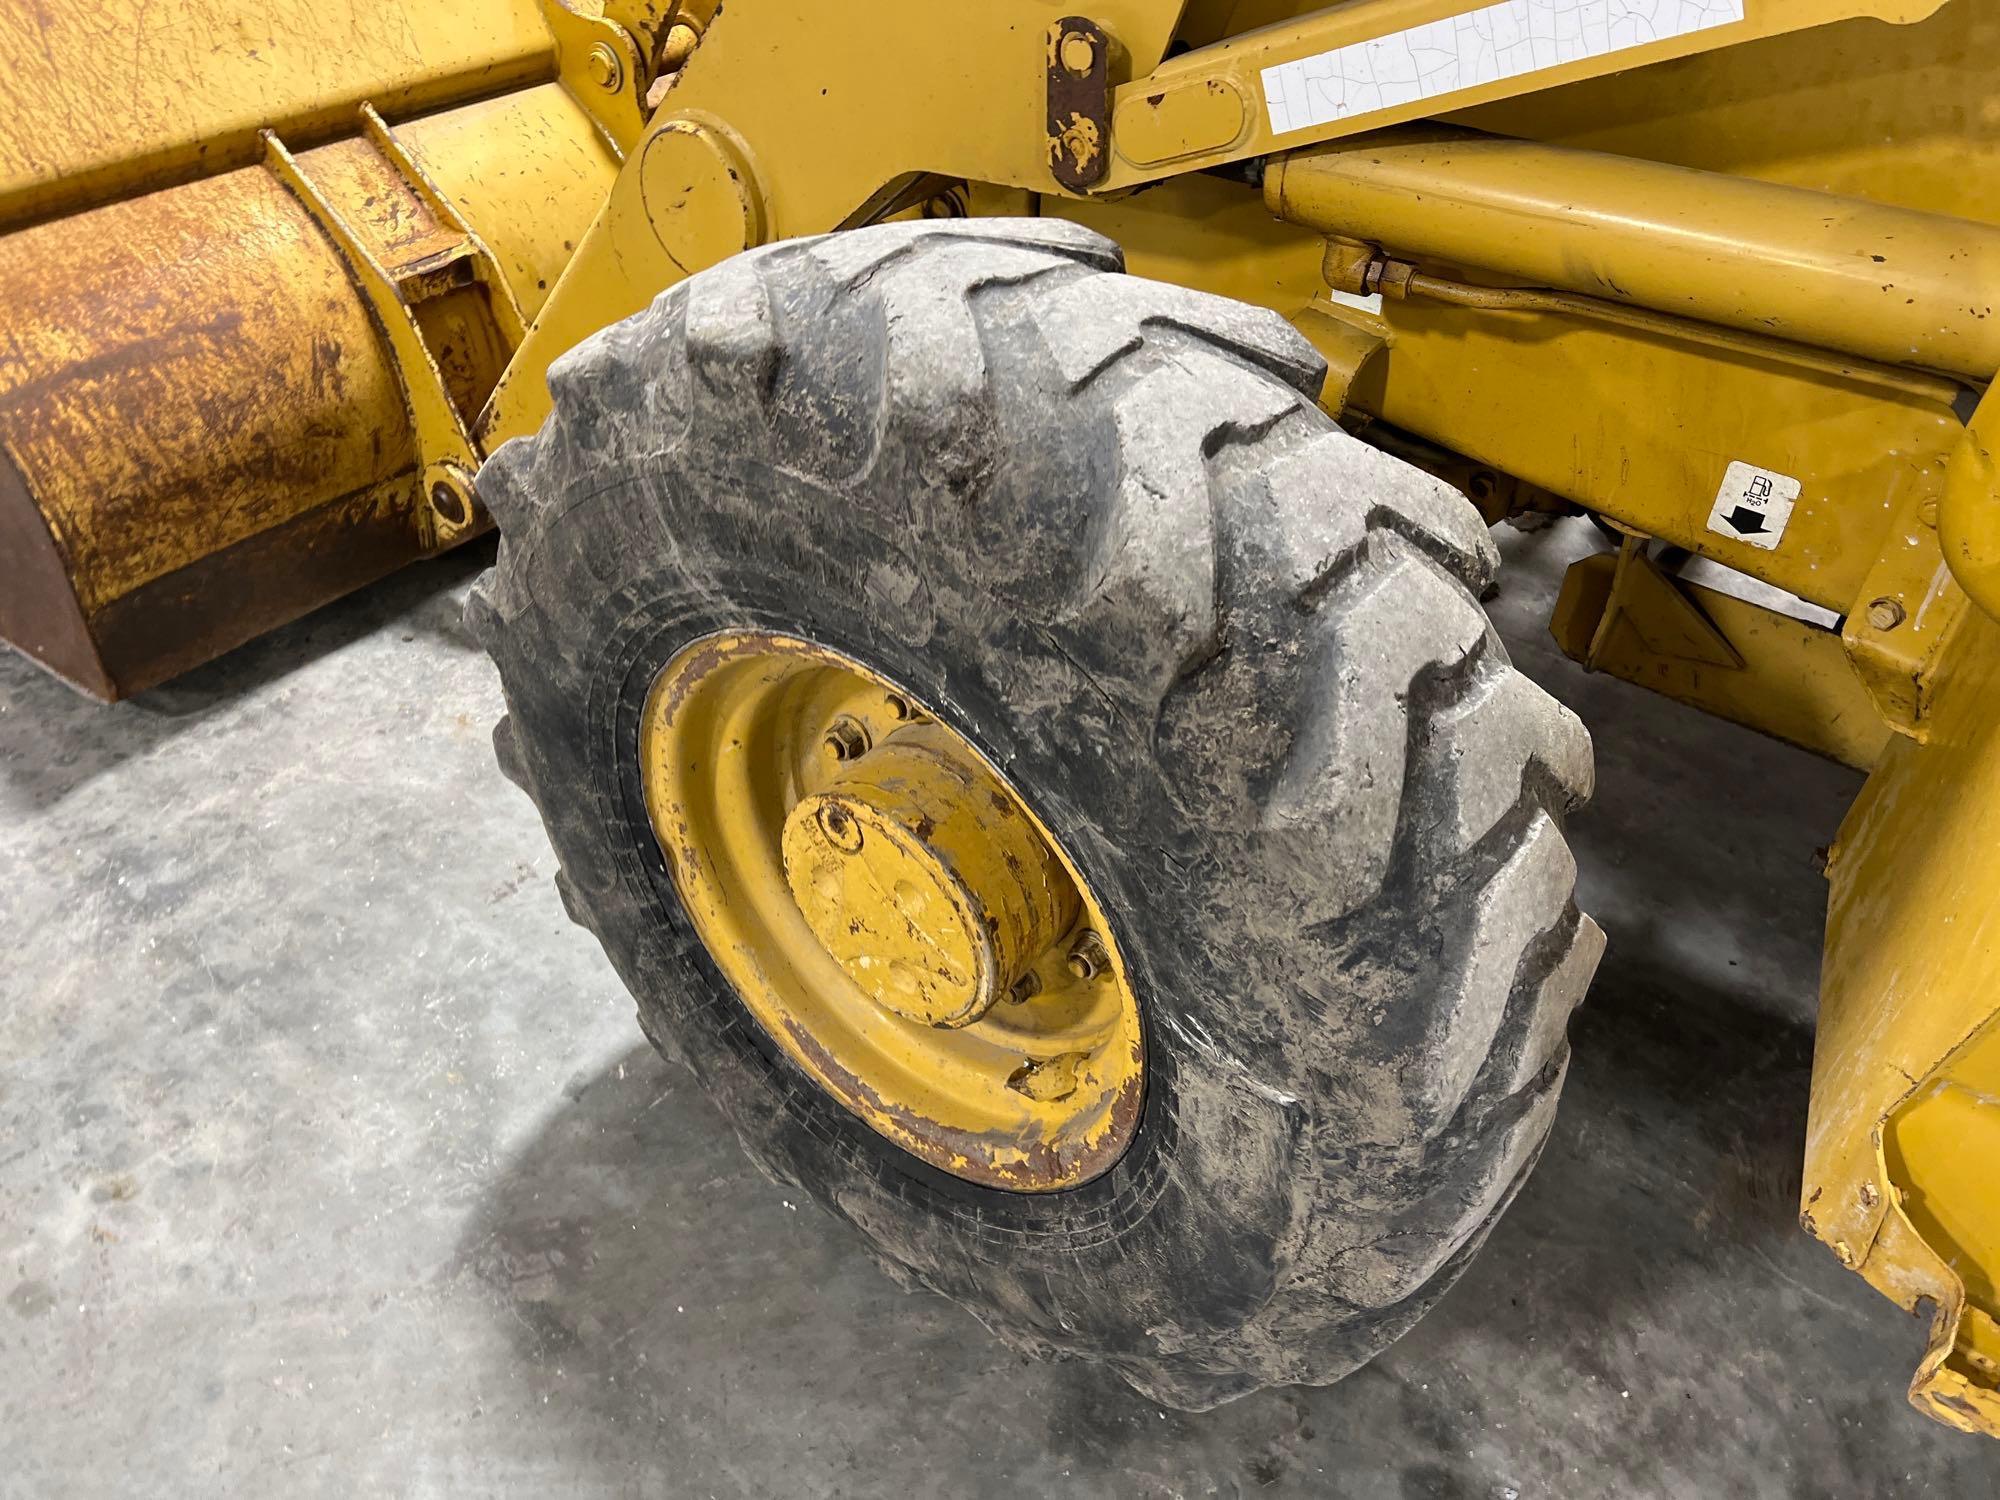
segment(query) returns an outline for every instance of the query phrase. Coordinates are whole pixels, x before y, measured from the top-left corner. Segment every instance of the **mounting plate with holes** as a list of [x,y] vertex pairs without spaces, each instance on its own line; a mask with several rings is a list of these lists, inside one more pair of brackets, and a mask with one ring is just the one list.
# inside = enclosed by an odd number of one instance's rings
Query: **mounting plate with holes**
[[642,722],[640,751],[647,809],[683,904],[717,964],[773,1043],[822,1088],[883,1135],[935,1167],[986,1186],[1033,1192],[1076,1186],[1106,1171],[1129,1143],[1142,1102],[1143,1052],[1139,1004],[1105,917],[1073,861],[1009,783],[966,740],[903,688],[829,647],[780,634],[746,633],[703,638],[680,650],[653,683]]

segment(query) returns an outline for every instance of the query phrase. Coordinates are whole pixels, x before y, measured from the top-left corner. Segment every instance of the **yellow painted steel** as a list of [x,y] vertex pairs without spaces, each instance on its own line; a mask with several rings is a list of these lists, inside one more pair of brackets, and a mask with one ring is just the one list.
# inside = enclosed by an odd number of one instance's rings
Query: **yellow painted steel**
[[1453,122],[1493,133],[1680,165],[1993,224],[2000,223],[2000,117],[1991,109],[1993,60],[2000,57],[2000,9],[1979,0],[1951,0],[1921,22],[1893,26],[1858,19],[1707,52],[1697,56],[1542,91],[1447,117]]
[[394,133],[465,222],[480,233],[524,318],[531,320],[539,313],[618,174],[619,159],[592,136],[590,116],[563,88],[548,85],[397,123]]
[[[1448,91],[1411,90],[1409,97],[1380,104],[1381,94],[1357,88],[1357,101],[1326,122],[1280,130],[1265,107],[1272,85],[1267,71],[1479,9],[1460,0],[1357,0],[1348,4],[1310,9],[1256,29],[1241,29],[1232,17],[1233,35],[1179,55],[1115,90],[1112,135],[1114,162],[1098,192],[1134,186],[1169,172],[1201,169],[1272,151],[1291,151],[1325,140],[1666,61],[1856,17],[1904,23],[1918,21],[1934,12],[1941,0],[1878,0],[1874,3],[1829,4],[1826,0],[1746,0],[1742,20],[1647,40],[1524,70]],[[1364,76],[1369,64],[1353,59],[1324,66],[1335,76]]]
[[1870,360],[1940,370],[1984,381],[2000,368],[2000,320],[1982,313],[2000,277],[2000,226],[1680,167],[1432,125],[1387,132],[1280,158],[1264,173],[1265,200],[1274,213],[1328,232],[1366,238],[1413,257],[1481,268],[1514,280],[1644,306],[1701,321],[1847,352]]
[[360,105],[370,103],[393,119],[530,85],[553,76],[554,49],[537,0],[430,0],[414,5],[382,0],[331,7],[316,0],[272,0],[253,8],[228,0],[113,5],[37,4],[0,6],[0,52],[9,62],[0,79],[0,227],[253,163],[263,155],[257,132],[269,127],[299,149],[353,132]]
[[[1842,614],[1855,605],[1896,520],[1936,502],[1960,428],[1950,409],[1933,400],[1840,378],[1803,365],[1728,356],[1694,340],[1619,330],[1588,320],[1524,313],[1460,310],[1412,299],[1383,307],[1393,349],[1379,388],[1358,398],[1387,421]],[[1709,528],[1706,521],[1729,464],[1738,459],[1799,479],[1803,487],[1782,547],[1770,553]]]
[[1891,744],[1841,829],[1830,859],[1831,897],[1801,1204],[1805,1226],[1886,1295],[1913,1311],[1925,1300],[1935,1309],[1931,1346],[1911,1398],[1932,1415],[1966,1429],[2000,1434],[2000,1384],[1991,1361],[1990,1320],[2000,1313],[1993,1291],[2000,1253],[2000,1025],[1996,1024],[1995,976],[2000,973],[2000,917],[1994,856],[2000,835],[2000,622],[1974,611],[1946,651],[1925,745],[1899,738]]
[[2000,619],[2000,398],[1990,386],[1961,436],[1950,463],[1938,515],[1938,527],[1944,560],[1957,582],[1989,616]]
[[[863,219],[878,196],[919,171],[1054,194],[1045,137],[1047,35],[1075,7],[1032,0],[961,0],[943,17],[933,0],[875,0],[862,26],[846,10],[814,0],[736,0],[719,13],[662,101],[639,147],[641,172],[623,177],[578,255],[569,286],[533,331],[517,373],[504,380],[483,434],[492,442],[533,431],[548,411],[539,373],[555,356],[597,329],[635,312],[662,288],[724,255],[765,241],[831,230]],[[1361,0],[1163,61],[1181,20],[1182,0],[1102,0],[1089,17],[1115,39],[1128,80],[1115,91],[1111,162],[1099,193],[1284,147],[1302,146],[1462,104],[1470,105],[1861,14],[1908,22],[1931,13],[1937,0],[1749,0],[1744,21],[1559,65],[1400,108],[1351,116],[1274,140],[1262,102],[1261,68],[1459,13],[1463,0]],[[1117,157],[1121,117],[1159,113],[1154,97],[1174,99],[1175,121],[1139,125],[1136,139],[1183,140],[1234,114],[1205,80],[1241,98],[1244,127],[1234,141],[1139,165]],[[686,199],[644,193],[645,159],[658,145],[676,170],[691,156],[691,140],[700,158]]]
[[637,141],[647,119],[644,100],[651,77],[650,56],[654,31],[670,9],[643,0],[618,6],[616,14],[600,0],[542,0],[542,18],[555,42],[558,74],[565,88],[592,117],[621,161]]
[[[416,509],[425,547],[446,546],[472,530],[478,521],[470,480],[478,460],[461,406],[474,407],[490,389],[520,333],[520,317],[486,251],[414,169],[378,116],[364,105],[372,152],[393,167],[410,199],[403,212],[418,224],[414,235],[398,235],[401,256],[386,265],[373,242],[379,237],[362,233],[314,175],[270,132],[266,132],[267,165],[307,210],[340,255],[389,347],[414,445],[419,493],[430,498]],[[453,331],[473,334],[459,344],[457,380],[450,380],[440,362],[445,346],[435,309],[454,303]],[[354,160],[358,153],[328,151],[331,161]],[[478,282],[480,295],[467,296]]]
[[1698,584],[1666,577],[1650,562],[1628,550],[1585,558],[1567,570],[1552,617],[1550,630],[1565,653],[1578,662],[1864,770],[1877,763],[1891,734],[1848,658],[1839,633]]
[[[1947,672],[1945,654],[1969,611],[1967,597],[1946,563],[1940,547],[1938,502],[1906,495],[1841,626],[1842,637],[1858,675],[1869,690],[1883,719],[1899,732],[1922,741],[1929,736],[1929,700]],[[1941,488],[1948,496],[1955,475],[1963,474],[1958,447],[1947,463]]]
[[1128,1143],[1142,1105],[1144,1048],[1137,1001],[1107,913],[1057,839],[995,768],[903,689],[837,652],[793,637],[751,633],[709,637],[682,650],[653,683],[642,723],[640,749],[647,809],[684,906],[713,959],[773,1042],[808,1076],[881,1134],[940,1169],[989,1186],[1036,1192],[1076,1185],[1106,1171]]
[[[537,322],[481,433],[490,444],[535,430],[549,409],[541,375],[551,360],[594,331],[643,308],[660,290],[726,255],[771,239],[823,232],[863,216],[872,198],[918,172],[1053,191],[1044,142],[1046,32],[1075,6],[1042,0],[959,0],[944,17],[933,0],[875,0],[861,25],[852,11],[817,0],[730,0],[665,93],[637,151],[638,169],[621,176],[552,304]],[[1162,0],[1104,0],[1091,17],[1118,38],[1133,67],[1150,67],[1167,51],[1179,5]]]
[[[247,167],[0,236],[0,305],[8,309],[9,360],[0,372],[0,537],[15,568],[0,598],[0,632],[67,679],[105,698],[156,683],[418,556],[442,541],[417,486],[417,451],[399,358],[357,282],[358,264],[311,207],[271,169]],[[288,155],[370,258],[406,284],[445,389],[471,420],[507,362],[523,311],[538,307],[617,168],[587,117],[553,84],[393,127],[392,141],[422,173],[414,180],[355,115],[355,137]],[[583,210],[564,230],[551,208]],[[458,208],[443,212],[425,181]],[[479,211],[478,235],[462,216]]]
[[1076,889],[1033,822],[1016,814],[1018,800],[944,728],[928,720],[895,723],[877,744],[858,723],[834,724],[825,745],[830,753],[849,760],[826,786],[800,799],[787,815],[782,838],[783,863],[794,898],[820,943],[874,1002],[929,1027],[960,1027],[981,1018],[1028,973],[1035,959],[1069,931],[1080,909]]

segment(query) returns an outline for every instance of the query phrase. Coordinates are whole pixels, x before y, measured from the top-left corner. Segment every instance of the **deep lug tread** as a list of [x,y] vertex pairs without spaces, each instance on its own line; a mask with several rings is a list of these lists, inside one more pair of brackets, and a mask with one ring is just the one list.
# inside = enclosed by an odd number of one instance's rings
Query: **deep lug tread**
[[1529,946],[1551,925],[1550,912],[1561,910],[1575,884],[1575,862],[1552,819],[1537,813],[1516,849],[1475,899],[1473,928],[1454,982],[1432,1001],[1432,1018],[1419,1048],[1402,1074],[1403,1100],[1413,1126],[1427,1139],[1452,1121],[1489,1059]]
[[1308,341],[1276,313],[1223,298],[1162,283],[1095,279],[1074,282],[1053,294],[1036,311],[1036,319],[1058,367],[1073,388],[1080,388],[1128,353],[1164,333],[1185,335],[1189,343],[1207,346],[1202,352],[1225,354],[1276,377],[1306,399],[1316,397],[1324,381],[1325,363]]
[[760,415],[770,400],[782,355],[775,310],[761,271],[759,256],[737,256],[686,283],[685,344],[691,377],[692,420],[743,423],[746,416]]
[[[559,408],[535,445],[506,460],[499,575],[475,589],[475,624],[501,663],[529,783],[559,850],[564,907],[605,942],[661,1051],[685,1058],[728,1110],[761,1168],[853,1221],[892,1274],[954,1294],[1018,1348],[1098,1358],[1159,1399],[1203,1407],[1276,1381],[1337,1379],[1411,1324],[1466,1262],[1539,1153],[1567,1060],[1565,1026],[1602,949],[1602,933],[1576,910],[1559,817],[1590,791],[1587,739],[1565,712],[1514,676],[1476,603],[1498,560],[1475,511],[1446,487],[1334,429],[1314,405],[1319,359],[1274,315],[1119,277],[1111,242],[1059,219],[897,226],[769,247],[691,279],[551,373]],[[740,617],[727,580],[763,569],[806,596],[836,576],[887,638],[964,658],[941,692],[1002,697],[1022,725],[981,720],[1012,771],[1123,768],[1059,803],[1077,847],[1128,886],[1129,918],[1186,963],[1149,997],[1176,1068],[1157,1075],[1175,1146],[1040,1205],[935,1199],[912,1178],[858,1171],[852,1121],[772,1110],[776,1074],[749,1072],[696,1021],[729,1012],[689,967],[698,943],[656,893],[657,861],[597,833],[617,799],[596,745],[626,711],[629,671],[591,674],[591,656],[645,612],[661,575],[731,629]],[[874,447],[856,461],[851,433],[802,433],[800,412],[866,428]],[[812,342],[836,324],[864,357],[831,359]]]
[[1587,801],[1593,786],[1593,761],[1587,732],[1573,714],[1501,660],[1488,659],[1469,694],[1432,717],[1414,751],[1414,772],[1434,791],[1428,825],[1420,831],[1433,858],[1448,859],[1475,846],[1520,799],[1525,778],[1538,769],[1557,793],[1559,810],[1574,808]]
[[1368,559],[1316,614],[1327,625],[1318,638],[1289,761],[1272,790],[1263,815],[1268,828],[1324,827],[1354,851],[1352,859],[1323,897],[1337,911],[1348,911],[1377,894],[1388,871],[1404,800],[1405,763],[1411,733],[1404,711],[1419,675],[1462,660],[1483,640],[1488,624],[1472,598],[1397,535],[1371,536]]
[[1114,404],[1119,476],[1115,489],[1083,538],[1079,598],[1064,612],[1068,651],[1074,659],[1088,662],[1097,683],[1114,686],[1122,709],[1151,717],[1169,687],[1219,650],[1221,623],[1216,590],[1215,509],[1209,494],[1207,456],[1233,433],[1260,431],[1294,410],[1294,400],[1271,383],[1225,364],[1199,374],[1170,363],[1153,369],[1131,385]]

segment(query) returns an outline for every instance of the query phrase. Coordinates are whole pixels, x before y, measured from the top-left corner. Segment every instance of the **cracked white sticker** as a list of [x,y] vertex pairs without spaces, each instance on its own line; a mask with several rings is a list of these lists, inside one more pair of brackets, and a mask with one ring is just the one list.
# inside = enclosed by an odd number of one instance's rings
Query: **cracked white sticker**
[[1266,68],[1261,71],[1271,130],[1277,135],[1469,89],[1582,59],[1600,56],[1744,20],[1744,0],[1504,0],[1469,12]]
[[1777,549],[1801,489],[1800,480],[1741,461],[1730,462],[1706,523],[1710,531],[1767,551]]

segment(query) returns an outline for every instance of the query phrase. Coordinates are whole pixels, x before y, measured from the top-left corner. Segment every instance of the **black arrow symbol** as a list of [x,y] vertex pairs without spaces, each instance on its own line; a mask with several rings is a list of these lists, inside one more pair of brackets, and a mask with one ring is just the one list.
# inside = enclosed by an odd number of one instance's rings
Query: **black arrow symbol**
[[1766,528],[1766,517],[1764,513],[1738,504],[1724,519],[1741,534],[1749,535],[1763,532]]

